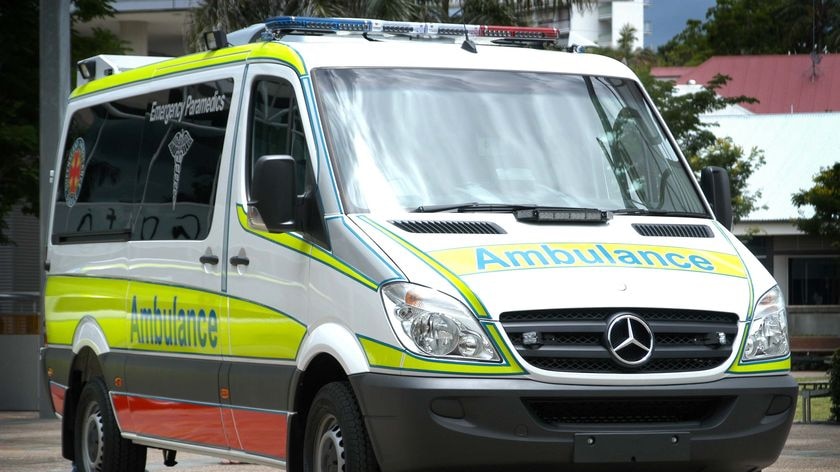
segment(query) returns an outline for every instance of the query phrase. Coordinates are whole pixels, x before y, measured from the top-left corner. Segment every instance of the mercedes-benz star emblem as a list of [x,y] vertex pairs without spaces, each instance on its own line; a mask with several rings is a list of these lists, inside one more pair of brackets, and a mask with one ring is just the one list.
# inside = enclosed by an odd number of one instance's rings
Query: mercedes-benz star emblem
[[637,367],[648,361],[653,353],[654,337],[649,325],[640,317],[630,313],[619,313],[611,319],[606,330],[605,341],[608,350],[615,360],[624,366],[631,367]]

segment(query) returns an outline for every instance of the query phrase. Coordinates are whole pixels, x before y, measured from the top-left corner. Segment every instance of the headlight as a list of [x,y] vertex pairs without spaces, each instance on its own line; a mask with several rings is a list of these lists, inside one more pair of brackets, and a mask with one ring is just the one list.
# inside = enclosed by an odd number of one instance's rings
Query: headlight
[[408,283],[394,283],[384,287],[381,292],[388,317],[398,337],[406,348],[415,353],[426,356],[457,358],[487,361],[498,361],[500,357],[475,317],[459,301],[438,291]]
[[786,307],[782,294],[778,287],[774,287],[763,295],[756,305],[752,319],[749,324],[749,329],[743,351],[742,361],[752,361],[786,356],[790,353],[788,337],[788,329],[786,317]]

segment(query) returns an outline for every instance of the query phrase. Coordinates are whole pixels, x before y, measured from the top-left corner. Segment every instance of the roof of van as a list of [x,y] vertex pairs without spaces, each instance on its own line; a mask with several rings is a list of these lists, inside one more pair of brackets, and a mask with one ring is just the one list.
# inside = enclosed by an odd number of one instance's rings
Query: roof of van
[[633,74],[624,64],[604,56],[478,44],[478,53],[472,53],[461,49],[460,43],[397,40],[393,41],[372,41],[355,37],[300,37],[288,36],[285,41],[260,42],[194,54],[162,61],[89,82],[75,89],[71,95],[71,99],[106,90],[152,79],[196,70],[242,62],[278,61],[290,65],[300,75],[307,75],[311,70],[321,67],[449,68],[454,69],[532,71],[633,78]]

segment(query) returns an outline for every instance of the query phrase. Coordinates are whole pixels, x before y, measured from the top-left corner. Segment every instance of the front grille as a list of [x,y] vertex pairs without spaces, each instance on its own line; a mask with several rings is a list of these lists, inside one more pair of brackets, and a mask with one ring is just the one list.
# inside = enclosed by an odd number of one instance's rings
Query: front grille
[[598,399],[523,399],[523,403],[533,416],[543,423],[552,426],[583,424],[620,424],[699,423],[712,416],[722,405],[732,399],[726,398],[687,397],[683,398]]
[[541,369],[555,371],[597,373],[656,373],[679,372],[707,370],[721,365],[721,359],[711,358],[661,359],[653,359],[641,367],[630,369],[623,369],[610,358],[606,359],[554,358],[536,358],[527,360],[530,364]]
[[[504,313],[500,317],[502,326],[518,353],[528,364],[540,369],[559,372],[608,373],[652,373],[685,372],[708,370],[722,365],[731,354],[738,327],[738,316],[732,313],[706,311],[635,308],[595,308],[587,309],[542,310]],[[654,347],[650,359],[640,366],[628,367],[615,360],[607,348],[605,333],[609,322],[617,313],[632,313],[645,320],[653,333]]]

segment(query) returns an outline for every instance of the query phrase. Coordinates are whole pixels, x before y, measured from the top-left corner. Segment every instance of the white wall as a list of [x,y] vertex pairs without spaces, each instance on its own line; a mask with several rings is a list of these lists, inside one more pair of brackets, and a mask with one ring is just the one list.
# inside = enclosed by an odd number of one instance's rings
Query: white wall
[[[602,0],[597,8],[589,9],[584,9],[573,7],[571,18],[571,30],[572,36],[581,36],[602,46],[616,47],[621,28],[628,23],[632,24],[637,30],[637,40],[633,47],[644,48],[644,0]],[[611,13],[611,19],[600,22],[600,13],[601,9]],[[599,40],[602,36],[609,37],[609,44],[602,44]]]
[[643,0],[632,0],[630,1],[613,1],[612,6],[613,11],[612,22],[612,46],[617,47],[621,29],[628,23],[636,28],[636,41],[633,48],[644,48],[644,4]]

